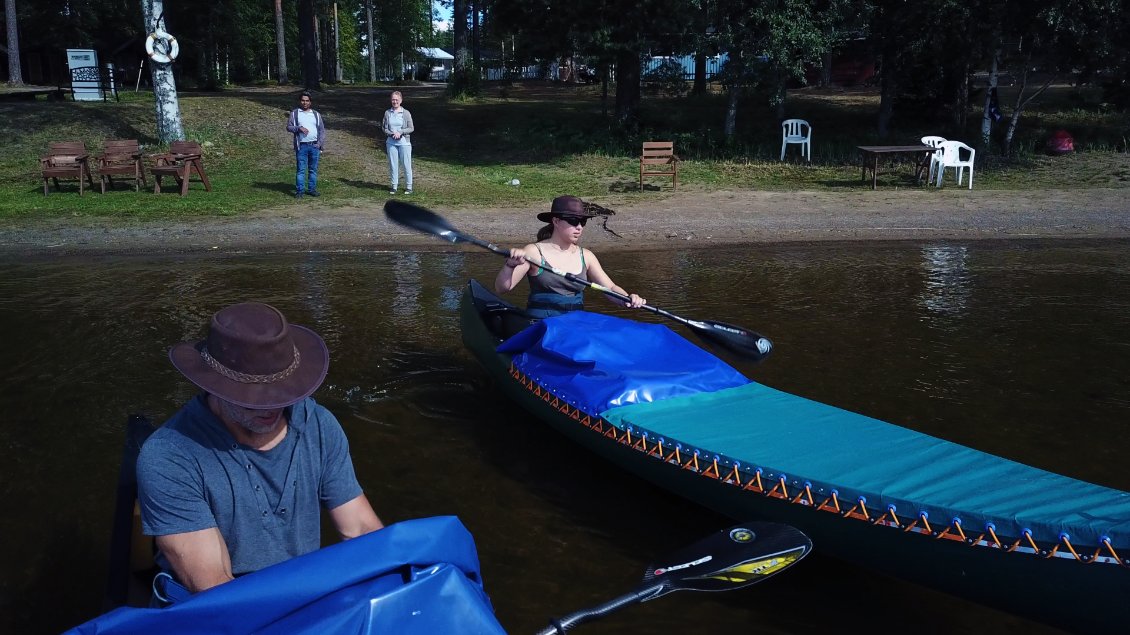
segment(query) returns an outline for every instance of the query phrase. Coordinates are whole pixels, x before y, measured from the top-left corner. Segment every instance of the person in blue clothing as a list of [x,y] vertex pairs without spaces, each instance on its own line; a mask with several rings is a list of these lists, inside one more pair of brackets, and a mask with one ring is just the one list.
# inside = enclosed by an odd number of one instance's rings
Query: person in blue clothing
[[320,195],[317,189],[318,166],[321,152],[324,146],[325,130],[323,119],[318,111],[312,109],[312,100],[308,91],[300,94],[299,107],[291,111],[286,129],[294,135],[294,147],[297,165],[296,174],[295,197],[301,199],[306,193],[316,198]]
[[322,383],[328,370],[328,351],[322,338],[309,329],[289,323],[282,313],[268,304],[248,302],[227,307],[214,314],[206,340],[180,343],[170,350],[171,363],[202,391],[145,441],[138,458],[137,474],[143,533],[155,537],[158,565],[191,593],[205,590],[237,577],[320,548],[321,509],[325,509],[339,535],[346,540],[384,527],[357,481],[343,428],[332,414],[309,397]]
[[575,196],[557,196],[552,202],[550,211],[539,213],[536,217],[547,224],[538,231],[537,242],[512,250],[496,277],[495,290],[501,294],[513,290],[523,278],[528,278],[530,289],[526,311],[531,317],[544,318],[583,308],[583,286],[532,264],[529,260],[575,274],[580,279],[596,283],[631,298],[625,306],[640,308],[647,300],[635,294],[630,294],[614,283],[604,270],[595,253],[578,245],[587,221],[597,214],[586,209],[584,202]]

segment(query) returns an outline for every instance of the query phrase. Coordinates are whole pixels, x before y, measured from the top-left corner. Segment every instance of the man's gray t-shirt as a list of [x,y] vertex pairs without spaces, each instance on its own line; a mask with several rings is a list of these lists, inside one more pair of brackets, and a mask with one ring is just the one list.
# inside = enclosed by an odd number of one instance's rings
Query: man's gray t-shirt
[[[333,509],[363,493],[355,475],[344,431],[333,415],[309,397],[289,408],[289,427],[284,441],[264,453],[238,444],[209,408],[203,394],[188,403],[145,442],[138,460],[137,473],[144,534],[157,537],[218,527],[226,543],[234,575],[245,574],[320,548],[320,508]],[[171,569],[161,553],[156,560],[165,571]]]

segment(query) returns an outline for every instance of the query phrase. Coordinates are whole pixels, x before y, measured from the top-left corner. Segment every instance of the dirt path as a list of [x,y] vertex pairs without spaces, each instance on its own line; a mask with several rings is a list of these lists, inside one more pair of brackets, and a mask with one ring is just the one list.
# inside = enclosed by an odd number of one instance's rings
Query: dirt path
[[[595,201],[618,211],[607,224],[620,238],[591,223],[584,239],[587,246],[602,249],[690,248],[740,243],[837,240],[1076,238],[1130,238],[1130,189],[1051,190],[1020,192],[951,190],[891,190],[856,192],[809,192],[724,191],[657,195],[653,197]],[[12,224],[0,228],[0,255],[8,256],[383,249],[402,247],[443,249],[444,243],[387,222],[378,203],[367,201],[352,206],[330,207],[310,201],[236,218],[200,218],[181,221],[131,222],[120,219],[61,219]],[[539,226],[534,216],[538,209],[435,209],[459,230],[502,245],[528,243]]]

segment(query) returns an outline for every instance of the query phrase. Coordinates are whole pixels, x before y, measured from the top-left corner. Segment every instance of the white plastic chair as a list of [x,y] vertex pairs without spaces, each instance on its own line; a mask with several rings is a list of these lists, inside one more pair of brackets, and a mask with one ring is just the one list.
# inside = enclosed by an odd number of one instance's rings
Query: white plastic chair
[[[938,145],[941,155],[939,159],[936,186],[941,186],[945,168],[950,167],[955,168],[958,185],[962,185],[964,170],[968,166],[970,174],[968,189],[972,190],[973,184],[973,171],[975,155],[975,150],[969,146],[959,141],[944,141]],[[962,158],[962,154],[968,152],[968,158]]]
[[806,120],[800,119],[787,119],[782,122],[782,139],[781,156],[780,160],[784,161],[786,148],[788,144],[801,144],[801,155],[811,162],[811,141],[812,129],[810,125]]
[[[928,175],[926,181],[928,183],[934,182],[934,176],[942,153],[938,150],[930,154],[929,161]],[[920,139],[922,144],[935,148],[939,148],[940,144],[947,141],[944,137],[938,136],[925,136]]]

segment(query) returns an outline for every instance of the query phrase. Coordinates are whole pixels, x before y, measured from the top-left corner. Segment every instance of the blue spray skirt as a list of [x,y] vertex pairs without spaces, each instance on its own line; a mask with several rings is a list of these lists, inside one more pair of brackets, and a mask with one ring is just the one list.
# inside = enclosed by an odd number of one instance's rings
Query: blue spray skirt
[[186,635],[234,633],[294,634],[299,633],[345,635],[469,633],[489,635],[506,633],[496,620],[481,581],[477,554],[471,535],[455,517],[438,517],[403,522],[278,564],[204,591],[164,609],[122,607],[66,632],[70,635],[145,633],[164,635]]

